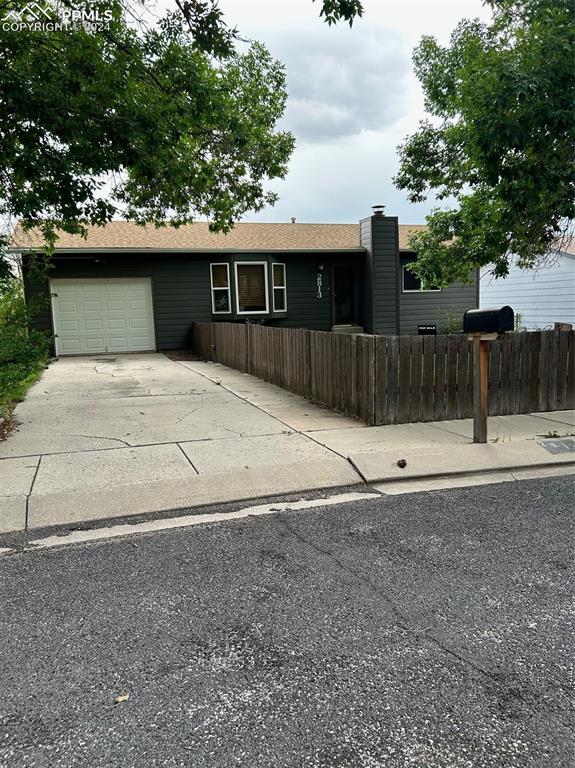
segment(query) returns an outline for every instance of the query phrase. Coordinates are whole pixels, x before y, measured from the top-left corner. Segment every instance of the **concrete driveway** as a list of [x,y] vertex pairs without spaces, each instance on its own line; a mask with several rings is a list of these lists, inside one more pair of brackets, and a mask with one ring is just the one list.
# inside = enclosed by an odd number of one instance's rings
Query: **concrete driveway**
[[[522,471],[537,467],[575,471],[575,452],[551,453],[541,445],[541,438],[575,434],[575,412],[493,417],[489,421],[490,445],[473,446],[471,420],[369,427],[251,376],[213,363],[173,360],[161,354],[63,358],[51,365],[14,412],[20,427],[7,441],[0,443],[0,533],[161,512],[168,512],[211,504],[368,483],[385,493],[405,492],[406,485],[420,480],[451,485],[468,472],[474,484],[482,478],[477,473],[498,472],[498,480],[517,481]],[[489,473],[482,479],[493,482]]]
[[[266,493],[287,492],[314,486],[313,476],[321,477],[321,485],[353,483],[360,480],[347,461],[204,376],[161,354],[63,358],[51,365],[16,410],[18,430],[0,446],[0,530],[11,530],[92,519],[223,500],[231,497],[244,498]],[[316,408],[321,416],[342,425],[358,423]],[[313,413],[314,407],[294,396],[293,408]],[[110,506],[110,487],[118,503],[113,511]]]

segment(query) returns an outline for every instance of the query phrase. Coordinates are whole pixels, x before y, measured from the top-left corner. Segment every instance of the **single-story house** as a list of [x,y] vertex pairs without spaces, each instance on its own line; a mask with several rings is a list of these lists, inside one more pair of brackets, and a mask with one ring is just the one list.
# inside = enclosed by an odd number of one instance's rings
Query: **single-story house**
[[484,307],[508,304],[513,307],[518,324],[522,329],[535,331],[553,329],[555,323],[569,323],[575,326],[575,239],[568,243],[562,243],[560,250],[550,252],[549,256],[541,267],[529,270],[520,268],[512,259],[509,273],[505,278],[495,278],[489,268],[482,269],[480,283],[480,306]]
[[193,321],[259,322],[271,325],[329,331],[387,334],[417,334],[419,325],[438,324],[446,312],[461,316],[466,309],[478,306],[478,281],[470,285],[456,284],[446,289],[422,290],[419,281],[406,267],[416,257],[407,244],[409,234],[419,226],[400,225],[397,217],[385,216],[380,208],[357,224],[239,223],[228,235],[211,233],[206,222],[180,227],[142,227],[129,222],[114,222],[90,230],[86,239],[62,233],[53,256],[48,285],[32,282],[27,255],[42,249],[39,233],[15,231],[11,250],[22,253],[26,296],[49,293],[50,300],[35,318],[35,326],[53,332],[57,355],[177,349],[187,346]]

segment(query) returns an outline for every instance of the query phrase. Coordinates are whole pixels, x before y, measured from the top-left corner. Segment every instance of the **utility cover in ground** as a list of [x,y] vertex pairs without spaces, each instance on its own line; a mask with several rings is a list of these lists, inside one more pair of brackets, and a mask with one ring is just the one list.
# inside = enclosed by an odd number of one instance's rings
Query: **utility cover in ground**
[[571,452],[575,452],[575,439],[571,438],[563,438],[559,439],[547,439],[537,442],[549,452],[553,454]]

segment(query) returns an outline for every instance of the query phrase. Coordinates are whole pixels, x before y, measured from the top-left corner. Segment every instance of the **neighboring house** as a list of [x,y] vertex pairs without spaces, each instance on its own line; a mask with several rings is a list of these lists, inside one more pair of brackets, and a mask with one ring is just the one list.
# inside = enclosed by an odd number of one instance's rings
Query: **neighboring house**
[[504,278],[494,278],[487,267],[482,270],[480,282],[480,307],[510,305],[514,310],[520,327],[527,330],[537,330],[552,329],[556,322],[575,324],[575,240],[571,245],[566,245],[563,251],[550,254],[549,263],[534,270],[521,269],[513,261],[510,266],[509,275]]
[[50,293],[50,306],[38,314],[34,325],[53,332],[58,355],[173,349],[188,346],[192,321],[260,322],[271,325],[329,331],[389,334],[417,334],[419,324],[437,324],[447,311],[461,316],[465,310],[478,304],[477,284],[457,285],[441,290],[421,291],[419,281],[404,267],[416,257],[407,247],[408,234],[419,226],[398,225],[398,219],[378,212],[356,224],[286,224],[240,223],[227,235],[210,233],[206,222],[178,228],[141,227],[124,221],[90,229],[87,239],[62,233],[56,245],[49,284],[32,284],[26,254],[41,248],[39,233],[16,231],[11,249],[23,253],[26,296]]

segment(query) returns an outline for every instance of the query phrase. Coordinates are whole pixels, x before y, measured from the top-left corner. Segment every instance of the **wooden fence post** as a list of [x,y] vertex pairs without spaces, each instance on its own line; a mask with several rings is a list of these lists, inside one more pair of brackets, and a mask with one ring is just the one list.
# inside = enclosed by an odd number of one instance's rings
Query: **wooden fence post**
[[489,351],[488,342],[481,339],[479,334],[475,334],[473,338],[474,373],[474,398],[473,439],[473,443],[487,443],[488,396],[489,370]]

